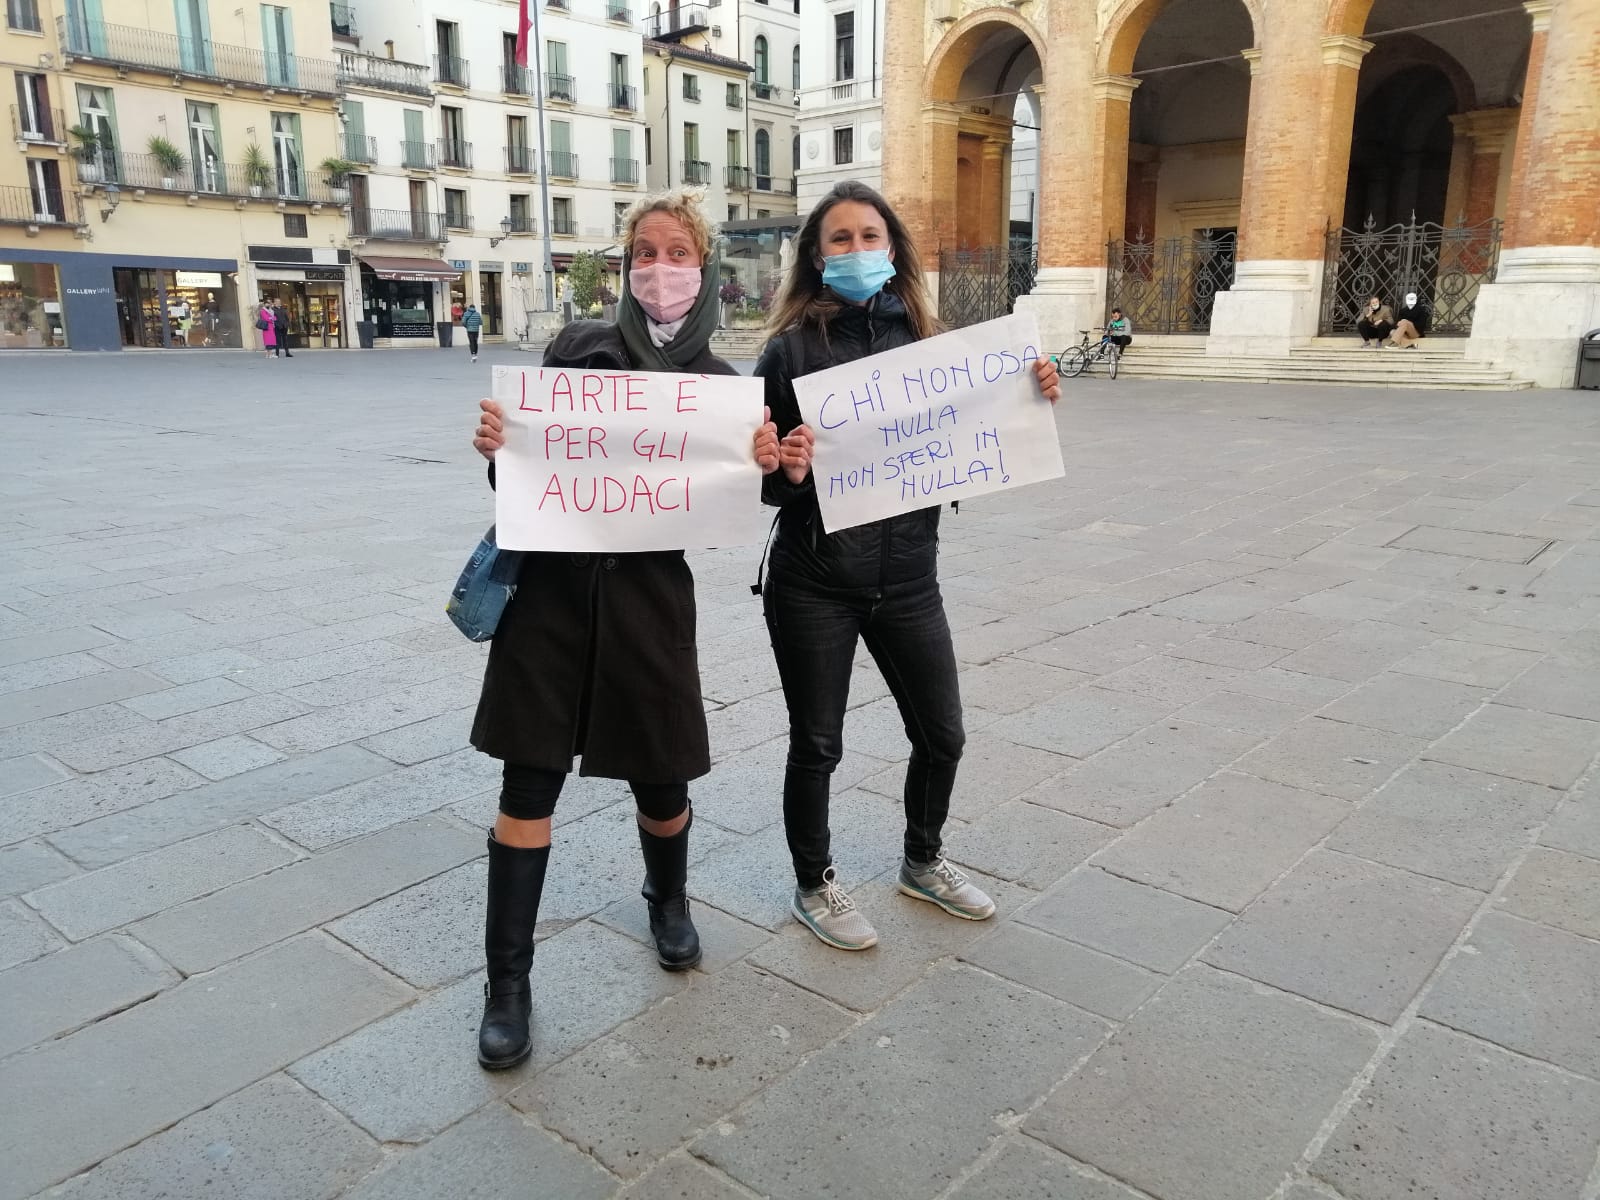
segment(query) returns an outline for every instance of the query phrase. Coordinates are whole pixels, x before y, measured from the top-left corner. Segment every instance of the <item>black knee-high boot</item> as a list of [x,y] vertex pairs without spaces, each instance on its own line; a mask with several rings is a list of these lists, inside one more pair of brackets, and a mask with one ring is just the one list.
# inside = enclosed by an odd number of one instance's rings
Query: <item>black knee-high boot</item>
[[524,1061],[532,1051],[529,1024],[532,1004],[529,977],[534,950],[534,931],[551,848],[520,848],[499,843],[491,834],[488,839],[489,863],[485,942],[487,969],[484,1012],[479,1031],[479,1063],[490,1070],[506,1069]]
[[651,932],[655,941],[660,965],[668,971],[686,970],[702,959],[699,938],[690,916],[686,887],[689,831],[693,815],[679,834],[669,837],[657,836],[640,827],[639,834],[646,870],[646,878],[641,893],[647,902]]

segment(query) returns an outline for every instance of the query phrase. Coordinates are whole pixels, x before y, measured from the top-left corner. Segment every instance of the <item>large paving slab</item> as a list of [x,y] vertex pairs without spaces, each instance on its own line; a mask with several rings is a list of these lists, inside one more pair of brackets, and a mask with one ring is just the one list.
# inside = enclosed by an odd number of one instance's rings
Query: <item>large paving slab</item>
[[17,1050],[70,1031],[100,1017],[131,1007],[177,981],[178,976],[141,946],[114,935],[84,943],[0,971],[0,1011],[6,1014],[0,1029],[0,1058]]
[[[1098,1043],[1104,1028],[1099,1021],[1040,994],[967,970],[942,968],[840,1041],[821,1051],[698,1140],[692,1150],[752,1189],[775,1200],[826,1195],[932,1195],[952,1182],[956,1173],[1002,1131],[1001,1117],[1025,1110]],[[818,1155],[814,1122],[807,1119],[823,1096],[830,1112],[828,1154]],[[951,1080],[963,1080],[961,1105],[946,1103]]]
[[1297,1159],[1324,1117],[1378,1045],[1377,1032],[1348,1019],[1202,966],[1193,966],[1166,986],[1024,1124],[1029,1133],[1075,1157],[1166,1200],[1237,1200],[1243,1196],[1266,1196]]
[[1402,1194],[1441,1200],[1471,1195],[1479,1200],[1527,1200],[1531,1197],[1581,1197],[1600,1145],[1600,1085],[1420,1021],[1405,1034],[1336,1129],[1312,1166],[1312,1175],[1333,1185],[1346,1200],[1390,1200]]
[[[0,1180],[0,1197],[19,1198],[74,1173],[277,1070],[314,1049],[372,1021],[405,1000],[405,986],[320,934],[286,943],[225,971],[188,981],[150,1001],[34,1051],[0,1061],[0,1104],[8,1114],[9,1167]],[[71,1139],[56,1136],[66,1126],[75,1132]]]

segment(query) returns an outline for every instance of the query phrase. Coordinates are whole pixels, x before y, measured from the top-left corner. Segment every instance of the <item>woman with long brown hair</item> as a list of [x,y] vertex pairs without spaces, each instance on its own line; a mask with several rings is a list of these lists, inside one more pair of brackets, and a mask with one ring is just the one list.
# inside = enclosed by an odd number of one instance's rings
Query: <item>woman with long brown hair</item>
[[[876,191],[854,181],[837,184],[813,209],[797,238],[794,259],[768,325],[772,334],[757,365],[780,441],[778,471],[764,477],[762,499],[780,510],[763,597],[765,616],[788,708],[791,738],[782,792],[785,827],[798,883],[790,906],[797,919],[830,947],[859,951],[877,943],[876,933],[837,879],[831,862],[828,818],[829,780],[843,753],[842,731],[856,644],[864,639],[895,699],[912,745],[904,792],[906,830],[897,886],[902,892],[964,919],[983,920],[995,913],[994,902],[943,856],[941,837],[964,740],[955,655],[937,578],[938,506],[898,515],[831,534],[824,532],[811,472],[815,438],[800,414],[793,387],[794,378],[913,343],[941,332],[914,247],[900,219]],[[1043,358],[1034,365],[1041,390],[1052,402],[1060,395],[1055,366]]]

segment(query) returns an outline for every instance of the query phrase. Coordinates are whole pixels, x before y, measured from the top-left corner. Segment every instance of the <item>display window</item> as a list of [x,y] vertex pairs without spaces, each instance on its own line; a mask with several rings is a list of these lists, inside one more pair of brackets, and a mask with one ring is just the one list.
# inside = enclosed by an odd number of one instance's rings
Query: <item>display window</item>
[[382,338],[431,338],[435,337],[434,298],[435,286],[432,282],[381,279],[364,263],[361,272],[364,319],[373,323],[375,336]]
[[237,290],[232,273],[182,270],[158,270],[118,267],[113,270],[114,289],[123,345],[132,347],[153,348],[241,348],[242,342],[237,303]]
[[344,346],[343,289],[338,283],[306,283],[268,280],[260,282],[261,299],[272,305],[282,305],[288,316],[289,345],[291,349],[316,348],[340,348]]
[[0,349],[29,349],[68,348],[58,268],[51,263],[11,263],[0,261]]

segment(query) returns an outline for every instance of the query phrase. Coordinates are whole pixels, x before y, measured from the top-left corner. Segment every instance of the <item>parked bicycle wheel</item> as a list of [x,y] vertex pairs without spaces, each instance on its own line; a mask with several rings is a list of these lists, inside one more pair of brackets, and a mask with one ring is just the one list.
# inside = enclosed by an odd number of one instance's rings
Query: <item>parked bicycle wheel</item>
[[1075,347],[1061,354],[1057,362],[1058,375],[1064,378],[1075,377],[1083,373],[1089,363],[1089,354],[1083,347]]
[[1106,355],[1108,376],[1111,380],[1115,380],[1117,376],[1120,359],[1120,351],[1115,347],[1111,347]]

